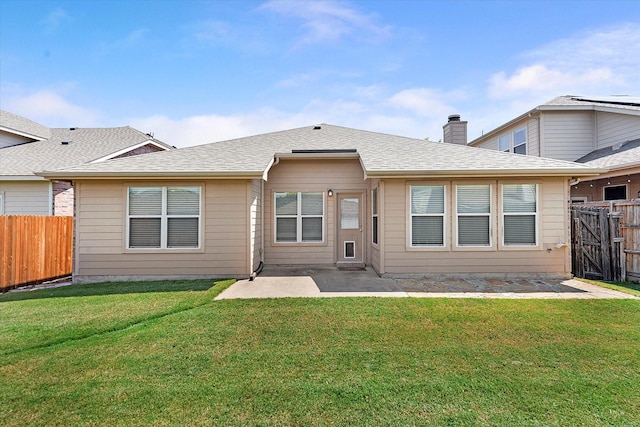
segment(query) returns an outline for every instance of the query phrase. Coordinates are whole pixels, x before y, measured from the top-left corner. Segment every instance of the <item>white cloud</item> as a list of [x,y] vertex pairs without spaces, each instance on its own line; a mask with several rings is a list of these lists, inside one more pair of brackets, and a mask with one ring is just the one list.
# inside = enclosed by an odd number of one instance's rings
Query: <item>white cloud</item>
[[10,96],[5,100],[3,100],[3,108],[16,114],[18,114],[51,127],[64,127],[71,126],[90,127],[95,126],[101,115],[95,110],[77,105],[64,98],[64,97],[52,90],[41,90],[32,93],[19,95]]
[[49,34],[56,32],[61,26],[72,21],[71,17],[64,9],[60,8],[56,8],[48,14],[45,17],[42,21],[42,25],[46,33]]
[[562,71],[550,68],[542,64],[537,64],[517,69],[510,77],[503,71],[495,74],[491,77],[488,92],[489,97],[493,99],[500,98],[508,98],[526,93],[534,93],[538,92],[564,94],[580,92],[580,88],[589,87],[606,84],[613,76],[613,72],[610,68],[604,67],[593,69]]
[[396,108],[404,110],[419,117],[428,117],[442,119],[455,112],[455,108],[451,103],[467,98],[463,90],[455,90],[447,92],[430,88],[413,88],[400,91],[389,98],[389,104]]
[[156,138],[178,147],[184,147],[232,139],[305,125],[314,122],[303,122],[300,117],[293,115],[288,115],[273,109],[265,109],[249,113],[237,115],[221,115],[213,114],[192,116],[179,119],[173,119],[162,115],[131,119],[130,125],[145,132],[152,132]]
[[634,54],[640,51],[640,24],[633,23],[611,28],[593,30],[553,42],[523,54],[522,58],[526,63],[521,65],[514,71],[499,71],[490,77],[487,93],[491,99],[529,98],[539,98],[543,95],[548,98],[566,94],[588,94],[607,95],[617,93],[637,94],[640,77],[640,55]]
[[328,1],[309,1],[303,2],[281,1],[268,1],[260,9],[272,11],[281,15],[296,18],[302,21],[302,26],[305,34],[297,41],[296,46],[337,41],[347,36],[361,36],[365,38],[383,38],[389,35],[390,27],[377,24],[373,16],[363,14],[343,3]]

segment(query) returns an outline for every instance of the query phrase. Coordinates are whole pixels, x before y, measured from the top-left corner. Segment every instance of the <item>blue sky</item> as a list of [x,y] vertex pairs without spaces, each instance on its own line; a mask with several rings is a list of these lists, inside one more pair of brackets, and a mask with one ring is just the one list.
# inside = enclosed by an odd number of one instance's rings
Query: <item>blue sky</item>
[[27,117],[51,127],[101,127],[130,125],[179,147],[320,123],[326,123],[433,140],[442,139],[442,127],[449,114],[457,113],[469,122],[469,140],[554,97],[567,94],[594,95],[626,94],[640,96],[640,1],[352,1],[109,1],[1,0],[0,5],[0,108]]

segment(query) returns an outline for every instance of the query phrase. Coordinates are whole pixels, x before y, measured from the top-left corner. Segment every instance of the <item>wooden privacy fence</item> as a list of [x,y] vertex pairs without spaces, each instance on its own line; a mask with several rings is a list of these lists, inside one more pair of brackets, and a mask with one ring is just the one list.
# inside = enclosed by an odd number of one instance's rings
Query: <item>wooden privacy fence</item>
[[578,277],[617,281],[622,280],[640,281],[640,200],[626,201],[596,202],[576,205],[571,207],[572,227],[572,264],[573,274]]
[[52,279],[72,274],[73,217],[53,216],[0,216],[0,291],[7,290],[18,286]]

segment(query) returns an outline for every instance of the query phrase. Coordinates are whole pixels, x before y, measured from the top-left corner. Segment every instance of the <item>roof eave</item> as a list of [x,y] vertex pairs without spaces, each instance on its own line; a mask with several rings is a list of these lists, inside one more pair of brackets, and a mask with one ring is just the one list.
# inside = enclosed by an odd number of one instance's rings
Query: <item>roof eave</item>
[[529,177],[533,176],[540,177],[578,177],[595,176],[609,171],[601,168],[577,169],[566,168],[568,169],[552,169],[546,170],[542,169],[490,169],[476,170],[472,169],[462,170],[417,170],[413,171],[399,170],[367,170],[366,174],[368,178],[411,178],[422,177],[435,178],[466,177],[470,178],[475,177]]
[[38,181],[47,180],[41,176],[31,175],[0,175],[0,181]]
[[177,179],[204,178],[229,179],[251,179],[262,178],[263,171],[227,171],[223,172],[207,171],[164,172],[151,173],[149,172],[85,172],[71,172],[45,171],[36,173],[36,175],[49,179],[64,179],[68,180],[75,179],[146,179],[150,180],[157,179],[164,179],[168,178]]

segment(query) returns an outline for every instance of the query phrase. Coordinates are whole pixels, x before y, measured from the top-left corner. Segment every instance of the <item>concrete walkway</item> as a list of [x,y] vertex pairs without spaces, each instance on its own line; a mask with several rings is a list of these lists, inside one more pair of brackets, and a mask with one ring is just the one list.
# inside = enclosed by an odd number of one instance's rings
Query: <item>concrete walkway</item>
[[244,280],[239,281],[220,294],[216,299],[279,298],[290,297],[341,297],[366,296],[370,297],[495,298],[525,299],[529,298],[550,299],[640,299],[632,295],[573,280],[541,278],[502,279],[498,278],[479,278],[472,275],[460,277],[381,278],[372,269],[345,271],[332,267],[301,268],[297,267],[267,267],[254,281]]

